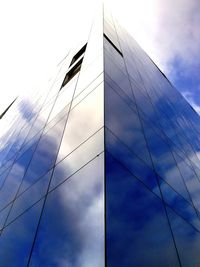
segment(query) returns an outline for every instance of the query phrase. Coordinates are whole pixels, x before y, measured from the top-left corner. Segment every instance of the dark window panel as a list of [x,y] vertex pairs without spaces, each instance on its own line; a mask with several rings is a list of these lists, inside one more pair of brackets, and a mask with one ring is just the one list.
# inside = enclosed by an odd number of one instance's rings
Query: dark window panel
[[126,93],[129,98],[133,99],[133,94],[130,82],[127,75],[126,76],[125,72],[120,69],[120,66],[118,66],[115,64],[110,60],[107,59],[109,58],[105,58],[104,64],[105,68],[105,74],[107,74],[117,85],[119,87]]
[[124,91],[122,88],[120,88],[118,84],[113,80],[111,78],[108,74],[105,73],[105,89],[107,85],[107,84],[124,100],[130,107],[131,108],[136,112],[137,112],[137,111],[134,99],[132,98],[132,94],[128,96]]
[[179,266],[177,255],[163,205],[159,198],[153,194],[147,189],[120,165],[107,153],[106,156],[106,240],[107,264],[109,267],[124,266],[122,267],[137,266]]
[[200,242],[200,233],[197,231],[190,225],[170,209],[169,208],[167,209],[170,221],[170,222],[174,236],[179,255],[180,256],[181,266],[186,267],[196,267],[200,266],[200,256],[199,252]]
[[0,234],[1,232],[1,231],[4,226],[7,219],[8,214],[11,208],[11,206],[12,204],[8,205],[7,207],[0,211]]
[[143,133],[141,124],[137,114],[119,97],[111,87],[105,84],[105,125],[124,143],[136,154],[142,159],[151,167],[151,161],[148,149],[147,148],[145,139]]
[[151,154],[155,169],[158,174],[169,184],[179,193],[186,199],[190,202],[191,202],[191,200],[186,187],[175,160],[173,156],[167,143],[154,131],[148,126],[150,125],[145,124],[144,127],[145,133]]
[[80,71],[82,62],[83,60],[83,58],[81,58],[67,73],[61,86],[61,87],[60,91],[73,77]]
[[157,176],[155,172],[149,166],[145,164],[145,162],[138,158],[134,152],[128,147],[112,133],[108,130],[106,128],[105,136],[105,140],[106,150],[119,162],[133,175],[143,182],[149,189],[160,197],[160,192],[159,187],[157,181]]
[[190,194],[192,200],[195,207],[200,211],[200,197],[199,199],[200,193],[200,182],[197,177],[193,169],[186,164],[183,159],[182,159],[177,155],[175,155],[180,171],[181,174],[186,184],[188,190]]
[[71,64],[70,62],[70,66],[74,64],[74,62],[75,62],[83,55],[84,55],[87,45],[86,43],[76,54],[72,59]]
[[19,266],[20,267],[27,267],[28,260],[36,230],[43,202],[40,202],[32,208],[17,220],[4,229],[1,235],[0,240],[0,261],[2,267],[6,266],[13,267]]
[[159,178],[160,186],[163,198],[166,204],[169,206],[178,214],[183,218],[188,221],[188,223],[192,224],[198,230],[200,230],[200,223],[197,213],[191,203],[188,202],[170,186],[166,183],[165,183],[163,179]]

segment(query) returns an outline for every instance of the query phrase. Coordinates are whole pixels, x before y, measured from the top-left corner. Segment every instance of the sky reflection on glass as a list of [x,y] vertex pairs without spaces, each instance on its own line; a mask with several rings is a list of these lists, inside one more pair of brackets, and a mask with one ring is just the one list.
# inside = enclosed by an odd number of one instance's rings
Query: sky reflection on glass
[[47,91],[17,102],[13,107],[14,117],[10,118],[10,128],[0,141],[0,267],[20,267],[34,266],[104,267],[106,261],[108,267],[129,266],[199,266],[200,196],[200,120],[187,103],[174,89],[169,82],[156,66],[132,39],[110,18],[104,23],[106,38],[103,34],[103,22],[100,15],[92,28],[90,35],[85,38],[83,44],[88,43],[80,72],[60,90],[61,84],[74,54],[72,50],[59,66],[61,72],[52,79]]
[[83,168],[74,175],[62,185],[54,191],[49,194],[46,205],[40,228],[34,248],[30,266],[64,266],[62,265],[77,267],[81,266],[86,267],[91,267],[95,266],[104,267],[104,222],[103,177],[104,173],[103,166],[103,155],[101,155]]

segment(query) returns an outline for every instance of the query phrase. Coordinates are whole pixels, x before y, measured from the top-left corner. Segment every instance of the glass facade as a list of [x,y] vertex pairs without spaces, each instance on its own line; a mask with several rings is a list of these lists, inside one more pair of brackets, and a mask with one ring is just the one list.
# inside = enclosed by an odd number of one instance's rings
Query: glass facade
[[54,75],[43,88],[29,96],[16,100],[3,117],[8,126],[1,135],[0,144],[0,267],[51,267],[80,267],[187,266],[200,266],[199,246],[200,240],[200,118],[186,101],[133,39],[106,10],[98,13],[89,32],[58,66]]

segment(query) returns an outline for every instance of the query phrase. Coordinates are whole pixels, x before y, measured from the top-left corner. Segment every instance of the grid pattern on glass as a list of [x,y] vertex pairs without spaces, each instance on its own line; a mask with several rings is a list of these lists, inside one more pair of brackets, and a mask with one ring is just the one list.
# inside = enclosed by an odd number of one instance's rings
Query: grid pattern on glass
[[[88,40],[82,40],[82,44],[87,43],[87,52],[84,47],[72,58],[67,58],[56,77],[51,80],[49,87],[33,97],[15,103],[6,115],[15,111],[15,116],[10,118],[10,127],[0,141],[0,265],[12,267],[49,266],[63,260],[62,264],[76,266],[104,266],[106,261],[109,266],[199,266],[200,259],[198,251],[200,240],[200,118],[190,106],[173,87],[163,74],[125,30],[107,14],[104,21],[99,17]],[[59,91],[69,65],[71,79],[62,91]],[[76,65],[85,56],[79,75],[76,75]]]
[[[153,225],[146,227],[142,220],[143,213],[147,221],[151,220],[150,214],[142,208],[143,201],[137,207],[137,201],[141,201],[144,187],[158,197],[163,210],[162,219],[168,232],[165,241],[169,238],[171,251],[165,251],[168,255],[163,266],[181,266],[187,262],[188,266],[198,266],[200,258],[195,248],[196,243],[198,247],[200,229],[199,202],[200,175],[199,147],[200,141],[199,134],[200,118],[191,110],[190,106],[174,88],[163,74],[125,30],[117,23],[110,19],[105,24],[106,32],[114,39],[119,41],[120,50],[123,54],[123,58],[112,56],[111,49],[112,44],[104,41],[105,102],[105,123],[106,127],[105,140],[106,149],[113,157],[113,164],[107,159],[111,156],[106,156],[107,160],[106,167],[106,209],[107,219],[106,223],[107,233],[107,263],[114,266],[120,262],[121,266],[142,265],[159,266],[160,257],[152,258],[154,254],[160,255],[164,252],[159,249],[159,245],[155,246],[155,253],[145,254],[145,242],[147,242],[149,251],[152,234],[155,242],[157,233],[159,242],[162,234],[157,227],[153,231]],[[134,187],[125,182],[125,177],[130,175],[138,180],[137,194],[133,198]],[[170,210],[179,218],[179,226],[184,230],[177,233],[178,229],[174,225],[174,221],[171,215]],[[136,241],[138,231],[141,230],[140,237],[145,233],[141,249]],[[133,190],[130,195],[134,201],[128,200],[128,192],[123,202],[123,190],[127,192]],[[191,253],[184,248],[191,245],[192,249]],[[120,71],[124,73],[123,79],[118,78]],[[135,258],[131,258],[131,251],[136,251]],[[124,170],[120,176],[119,164]],[[150,155],[150,161],[145,160],[146,155]],[[155,202],[150,209],[153,215],[152,209],[156,207]],[[155,225],[162,218],[158,218],[154,221]],[[128,244],[133,233],[135,238]],[[165,244],[164,239],[162,246],[164,250]],[[122,95],[122,91],[129,97]],[[128,237],[123,233],[127,231]],[[141,216],[136,216],[138,211]],[[141,149],[141,143],[145,149]],[[122,247],[116,244],[122,243]],[[129,248],[123,251],[123,247]],[[121,255],[118,259],[115,255]],[[193,238],[191,242],[190,233]],[[117,226],[113,224],[117,221]],[[128,228],[133,223],[131,229]],[[116,187],[119,182],[119,188]],[[109,171],[112,171],[112,176]]]

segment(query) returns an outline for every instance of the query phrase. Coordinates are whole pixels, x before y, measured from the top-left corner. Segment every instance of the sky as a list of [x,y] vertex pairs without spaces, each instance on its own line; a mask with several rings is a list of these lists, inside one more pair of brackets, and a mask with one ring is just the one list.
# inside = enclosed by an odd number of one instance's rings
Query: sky
[[[26,94],[34,89],[38,90],[51,76],[55,67],[67,54],[75,40],[81,39],[77,34],[81,26],[83,35],[87,31],[96,9],[102,1],[94,0],[76,0],[72,1],[66,0],[17,0],[0,1],[0,31],[1,35],[0,52],[0,114],[16,96]],[[158,66],[166,75],[172,83],[185,97],[200,115],[200,99],[199,95],[200,91],[200,55],[199,51],[200,45],[200,0],[125,0],[121,1],[107,0],[106,5],[110,6],[115,16],[119,21],[131,34]]]

